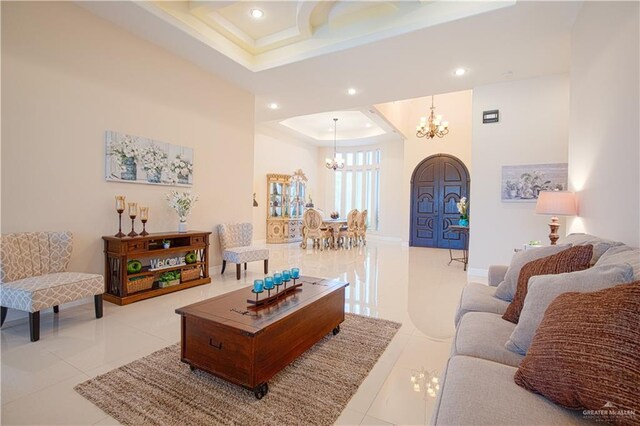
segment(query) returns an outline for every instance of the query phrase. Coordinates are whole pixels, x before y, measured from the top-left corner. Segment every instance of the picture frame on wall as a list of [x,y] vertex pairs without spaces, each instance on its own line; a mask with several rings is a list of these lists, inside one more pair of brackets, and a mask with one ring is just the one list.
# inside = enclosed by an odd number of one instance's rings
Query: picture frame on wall
[[159,185],[182,186],[189,187],[193,185],[193,162],[194,154],[192,148],[180,146],[115,131],[105,131],[105,177],[107,181]]
[[501,191],[501,198],[502,202],[536,202],[538,196],[541,191],[551,191],[555,190],[564,191],[568,189],[568,163],[555,163],[549,164],[513,165],[502,166]]

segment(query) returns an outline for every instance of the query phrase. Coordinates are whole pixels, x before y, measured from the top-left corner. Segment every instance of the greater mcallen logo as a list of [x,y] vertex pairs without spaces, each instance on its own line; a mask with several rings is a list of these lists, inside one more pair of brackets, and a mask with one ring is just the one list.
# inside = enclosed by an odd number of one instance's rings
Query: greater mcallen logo
[[635,410],[620,409],[614,404],[610,401],[606,401],[602,408],[598,410],[583,410],[583,416],[592,420],[599,421],[610,421],[616,418],[618,419],[622,417],[635,417],[636,415]]

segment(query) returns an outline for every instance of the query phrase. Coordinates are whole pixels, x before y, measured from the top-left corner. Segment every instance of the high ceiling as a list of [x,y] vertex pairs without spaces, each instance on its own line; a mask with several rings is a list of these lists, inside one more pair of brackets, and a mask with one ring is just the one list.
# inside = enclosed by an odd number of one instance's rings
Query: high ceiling
[[[570,59],[570,29],[581,7],[581,2],[556,2],[512,1],[498,2],[394,1],[221,1],[184,0],[167,2],[131,2],[127,1],[79,2],[83,7],[152,42],[254,93],[256,98],[255,123],[278,123],[289,118],[330,111],[350,110],[365,111],[373,104],[469,89],[510,79],[522,79],[568,72]],[[261,9],[265,14],[260,20],[250,17],[251,9]],[[468,72],[462,77],[454,76],[454,69],[464,67]],[[347,88],[355,88],[356,94],[348,95]],[[309,130],[308,137],[312,137],[316,123]],[[275,102],[278,108],[268,107]]]

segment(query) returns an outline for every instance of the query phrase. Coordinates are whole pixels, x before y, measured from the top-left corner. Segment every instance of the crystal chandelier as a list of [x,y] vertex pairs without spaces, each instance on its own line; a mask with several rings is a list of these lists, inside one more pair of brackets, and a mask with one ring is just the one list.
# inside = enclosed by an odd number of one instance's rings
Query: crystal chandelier
[[435,107],[433,101],[434,97],[432,95],[432,100],[431,111],[427,122],[427,117],[421,117],[420,123],[417,127],[416,137],[420,138],[424,137],[428,139],[433,138],[437,135],[440,139],[449,132],[448,126],[448,122],[442,120],[442,116],[434,114]]
[[334,124],[334,159],[326,158],[325,161],[325,166],[329,169],[335,170],[344,168],[344,161],[342,157],[338,157],[337,152],[337,137],[336,139],[337,131],[337,124],[338,118],[333,118]]

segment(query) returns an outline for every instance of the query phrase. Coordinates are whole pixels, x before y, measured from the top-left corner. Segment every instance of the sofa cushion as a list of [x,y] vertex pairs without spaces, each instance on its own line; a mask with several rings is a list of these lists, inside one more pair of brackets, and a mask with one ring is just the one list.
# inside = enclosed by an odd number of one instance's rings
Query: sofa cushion
[[49,307],[104,293],[105,289],[102,275],[72,272],[61,272],[22,279],[2,284],[0,294],[0,306],[31,312],[36,312]]
[[635,249],[625,245],[610,248],[604,253],[597,262],[595,266],[610,265],[625,263],[632,265],[634,276],[633,280],[640,280],[640,249],[636,248]]
[[465,313],[470,312],[486,312],[498,314],[503,314],[509,303],[493,296],[497,288],[473,282],[466,285],[463,290],[455,318],[456,327]]
[[475,357],[497,362],[516,367],[520,364],[523,356],[510,351],[506,349],[504,343],[513,332],[515,325],[507,321],[503,320],[499,314],[480,312],[468,312],[461,320],[457,329],[452,348],[452,355],[462,355]]
[[[640,424],[640,367],[640,281],[590,293],[566,293],[557,297],[548,308],[534,337],[530,348],[514,377],[516,383],[526,389],[538,393],[563,406],[571,409],[605,411],[598,419],[621,424]],[[632,418],[616,415],[610,418],[607,414],[611,406],[614,410],[631,411],[635,413]]]
[[594,265],[603,254],[612,247],[622,245],[623,243],[610,240],[584,233],[572,233],[563,238],[558,241],[558,244],[583,245],[591,244],[594,248],[593,252],[593,256],[591,260],[591,265]]
[[528,288],[529,279],[534,276],[543,275],[565,273],[588,269],[594,248],[590,245],[584,245],[582,246],[574,246],[556,254],[535,260],[523,266],[518,281],[516,293],[511,303],[503,315],[503,319],[517,324],[524,303]]
[[558,406],[541,396],[522,389],[514,383],[513,376],[517,368],[477,358],[464,356],[455,356],[449,360],[446,372],[446,379],[442,382],[439,397],[430,424],[438,425],[569,425],[585,423],[581,412],[573,412]]
[[506,349],[521,354],[526,354],[536,330],[541,322],[545,312],[551,302],[562,293],[571,292],[591,292],[609,288],[617,284],[630,283],[634,272],[629,264],[622,265],[613,265],[597,266],[583,271],[553,275],[533,276],[529,281],[529,288],[518,323],[506,343]]
[[510,302],[514,297],[516,290],[518,277],[519,277],[521,268],[526,264],[534,260],[555,254],[570,247],[572,245],[554,245],[544,247],[534,248],[514,253],[510,264],[503,281],[499,284],[495,293],[495,297]]

